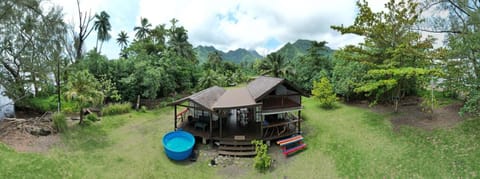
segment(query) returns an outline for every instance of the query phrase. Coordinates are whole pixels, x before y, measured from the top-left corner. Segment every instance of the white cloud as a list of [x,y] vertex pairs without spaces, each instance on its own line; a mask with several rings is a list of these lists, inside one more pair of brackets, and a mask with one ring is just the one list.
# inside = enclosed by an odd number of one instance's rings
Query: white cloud
[[[112,16],[112,40],[104,45],[107,49],[103,50],[112,58],[116,58],[119,51],[115,41],[118,32],[125,29],[133,39],[132,29],[140,23],[140,17],[146,17],[154,26],[158,24],[165,24],[169,25],[172,18],[179,18],[179,24],[184,26],[188,30],[189,40],[193,45],[212,45],[224,51],[242,48],[257,50],[261,54],[276,50],[288,42],[293,42],[299,39],[307,39],[321,41],[326,40],[331,48],[338,48],[349,44],[361,42],[362,38],[354,35],[341,35],[329,27],[333,25],[348,25],[352,24],[357,13],[355,0],[339,0],[331,1],[303,0],[289,1],[285,0],[273,1],[243,0],[226,1],[220,0],[185,0],[171,1],[143,0],[135,1],[136,6],[128,5],[112,0],[82,0],[81,5],[84,10],[91,9],[92,14],[106,9]],[[54,3],[63,6],[66,13],[65,20],[69,21],[77,19],[76,0],[50,0]],[[370,5],[374,11],[383,10],[386,0],[369,0]],[[93,48],[95,40],[94,33],[87,43],[89,49]],[[272,39],[279,42],[276,46],[266,46],[267,42]]]
[[[140,3],[140,16],[148,18],[153,24],[166,23],[172,18],[175,17],[179,19],[181,24],[189,30],[190,40],[194,45],[212,45],[223,50],[232,50],[237,48],[258,49],[266,49],[264,45],[268,39],[273,38],[279,41],[283,44],[294,41],[298,39],[327,40],[336,47],[344,44],[336,41],[343,40],[350,42],[357,42],[359,38],[350,36],[342,36],[330,29],[330,25],[351,24],[356,14],[356,10],[355,1],[349,0],[323,1],[317,1],[299,0],[294,2],[290,1],[255,1],[251,0],[241,1],[191,1],[185,0],[181,1],[169,2],[149,0],[142,0]],[[229,16],[233,16],[235,20],[229,19]],[[378,4],[378,0],[371,4]]]

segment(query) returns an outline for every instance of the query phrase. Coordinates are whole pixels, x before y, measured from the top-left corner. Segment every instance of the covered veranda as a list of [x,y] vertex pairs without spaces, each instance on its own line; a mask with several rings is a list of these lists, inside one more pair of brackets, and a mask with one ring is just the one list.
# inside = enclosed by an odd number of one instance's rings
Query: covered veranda
[[[181,129],[191,133],[195,136],[201,138],[205,144],[207,140],[251,140],[255,139],[272,140],[288,136],[299,133],[300,129],[300,122],[299,117],[301,108],[270,109],[262,111],[262,103],[257,103],[250,94],[247,88],[237,88],[226,90],[215,86],[173,102],[175,119],[174,126],[175,130]],[[298,111],[298,115],[294,113]]]

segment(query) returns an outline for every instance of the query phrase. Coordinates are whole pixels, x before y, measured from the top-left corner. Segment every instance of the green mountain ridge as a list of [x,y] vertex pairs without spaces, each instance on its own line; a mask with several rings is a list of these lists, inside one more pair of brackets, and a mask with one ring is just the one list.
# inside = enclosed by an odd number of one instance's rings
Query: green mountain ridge
[[216,50],[221,55],[224,60],[229,61],[236,63],[240,63],[244,61],[249,62],[254,61],[254,60],[263,58],[262,56],[258,54],[259,53],[254,50],[248,50],[241,48],[235,50],[231,50],[225,53],[225,52],[216,49],[215,47],[211,46],[198,46],[193,49],[197,53],[197,57],[201,63],[205,62],[208,60],[208,56],[210,53],[214,53]]
[[[236,50],[232,50],[225,52],[218,50],[212,46],[203,46],[201,45],[194,48],[198,58],[201,63],[206,62],[209,54],[218,51],[224,60],[229,61],[236,63],[239,63],[243,61],[249,62],[253,61],[257,59],[261,59],[265,58],[258,54],[255,50],[248,50],[241,48]],[[293,60],[306,54],[308,49],[310,48],[313,41],[304,39],[300,39],[292,43],[289,42],[275,52],[279,53],[289,60]],[[335,51],[327,46],[325,50],[320,53],[330,55]]]
[[[310,47],[312,42],[314,42],[310,40],[300,39],[296,41],[293,44],[289,42],[277,51],[275,52],[282,55],[288,60],[294,60],[297,58],[305,55]],[[326,45],[326,49],[323,51],[319,53],[323,54],[330,55],[335,51],[333,50],[327,46]]]

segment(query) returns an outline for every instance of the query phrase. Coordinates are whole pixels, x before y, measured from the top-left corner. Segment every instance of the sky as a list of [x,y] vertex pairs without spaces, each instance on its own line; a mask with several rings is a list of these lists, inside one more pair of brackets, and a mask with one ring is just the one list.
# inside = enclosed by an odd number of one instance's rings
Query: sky
[[[126,31],[132,42],[134,35],[133,27],[139,26],[141,17],[147,18],[153,25],[164,24],[170,25],[170,19],[175,18],[179,20],[178,24],[183,26],[188,30],[189,40],[194,47],[200,45],[212,46],[223,51],[234,50],[238,48],[244,48],[248,50],[256,50],[259,54],[264,55],[277,50],[287,43],[292,43],[299,39],[304,39],[320,41],[327,41],[330,48],[337,49],[349,44],[355,44],[361,42],[364,38],[353,35],[343,35],[331,29],[330,25],[351,25],[354,21],[357,12],[355,0],[297,0],[293,1],[279,0],[268,1],[264,0],[180,0],[170,1],[148,0],[79,0],[82,11],[91,12],[92,16],[105,10],[110,16],[110,22],[112,26],[111,39],[103,45],[102,52],[110,58],[118,58],[120,49],[115,39],[120,31]],[[63,7],[65,21],[78,27],[78,16],[76,0],[48,0],[45,4]],[[368,0],[373,11],[382,11],[387,0]],[[93,31],[86,41],[86,50],[94,48],[97,34]]]

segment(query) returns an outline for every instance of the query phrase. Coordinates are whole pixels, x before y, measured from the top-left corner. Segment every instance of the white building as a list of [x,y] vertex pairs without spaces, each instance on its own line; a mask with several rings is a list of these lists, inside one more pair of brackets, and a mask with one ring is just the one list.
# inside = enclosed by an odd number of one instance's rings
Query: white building
[[8,98],[8,97],[3,95],[3,92],[4,90],[2,86],[0,86],[0,120],[4,119],[6,117],[14,117],[15,114],[14,109],[14,104],[12,99]]

